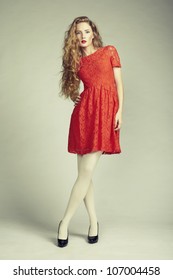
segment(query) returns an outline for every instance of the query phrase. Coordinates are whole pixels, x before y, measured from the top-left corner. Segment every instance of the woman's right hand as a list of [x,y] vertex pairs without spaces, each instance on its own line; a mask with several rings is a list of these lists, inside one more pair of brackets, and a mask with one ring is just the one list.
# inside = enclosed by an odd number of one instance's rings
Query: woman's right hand
[[81,95],[78,95],[75,100],[74,102],[74,106],[76,106],[79,102],[81,97],[79,96]]

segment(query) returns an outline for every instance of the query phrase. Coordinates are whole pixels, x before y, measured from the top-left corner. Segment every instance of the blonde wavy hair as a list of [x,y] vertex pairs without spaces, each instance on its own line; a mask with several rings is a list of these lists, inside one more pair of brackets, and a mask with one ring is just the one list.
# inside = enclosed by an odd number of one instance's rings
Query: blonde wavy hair
[[83,54],[82,47],[79,46],[79,42],[76,33],[77,24],[83,22],[87,22],[90,26],[93,32],[94,37],[93,40],[93,44],[94,48],[98,48],[103,46],[102,38],[101,37],[99,33],[98,29],[93,21],[92,21],[86,16],[82,16],[75,18],[71,24],[69,25],[69,29],[65,32],[64,41],[62,60],[62,67],[63,69],[59,72],[63,74],[60,80],[60,86],[61,90],[59,93],[60,96],[64,96],[66,99],[70,97],[73,102],[79,94],[79,88],[80,80],[78,76],[77,77],[77,72],[79,69],[80,63],[80,59]]

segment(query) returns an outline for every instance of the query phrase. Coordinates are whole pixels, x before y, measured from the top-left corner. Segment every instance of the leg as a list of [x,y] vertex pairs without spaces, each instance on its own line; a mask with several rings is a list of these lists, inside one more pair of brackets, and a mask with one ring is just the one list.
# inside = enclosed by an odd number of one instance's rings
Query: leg
[[[84,198],[84,202],[89,216],[90,224],[90,234],[91,236],[95,236],[97,233],[97,218],[95,209],[94,200],[94,193],[93,182],[91,178],[90,183],[90,184],[87,192]],[[78,174],[79,172],[80,166],[82,159],[82,155],[79,155],[78,153],[77,157],[78,169]]]
[[94,196],[94,191],[93,182],[91,179],[88,191],[84,199],[84,201],[87,211],[89,215],[90,223],[90,234],[91,236],[95,236],[97,233],[97,218],[95,209]]
[[78,207],[86,195],[88,190],[93,173],[93,172],[102,153],[102,151],[98,151],[96,152],[90,153],[83,155],[81,161],[78,176],[72,189],[69,201],[63,218],[62,221],[59,233],[59,238],[64,240],[67,236],[67,229],[70,221]]

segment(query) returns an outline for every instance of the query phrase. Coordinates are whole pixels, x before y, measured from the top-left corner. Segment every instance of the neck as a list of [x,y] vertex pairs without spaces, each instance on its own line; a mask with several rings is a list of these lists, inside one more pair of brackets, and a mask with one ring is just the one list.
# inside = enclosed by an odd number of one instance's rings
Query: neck
[[94,46],[89,46],[81,49],[83,49],[83,52],[84,56],[90,55],[91,54],[95,52],[96,50],[95,51]]

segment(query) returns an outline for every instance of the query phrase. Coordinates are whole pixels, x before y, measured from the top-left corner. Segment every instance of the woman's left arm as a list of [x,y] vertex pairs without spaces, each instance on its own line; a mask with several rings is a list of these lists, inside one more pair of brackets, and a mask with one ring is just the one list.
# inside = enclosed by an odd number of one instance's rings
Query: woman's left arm
[[119,105],[119,107],[115,117],[115,128],[116,126],[115,130],[117,130],[121,128],[122,120],[123,101],[124,95],[124,91],[122,78],[121,69],[120,67],[113,67],[114,77],[116,82],[118,95]]

